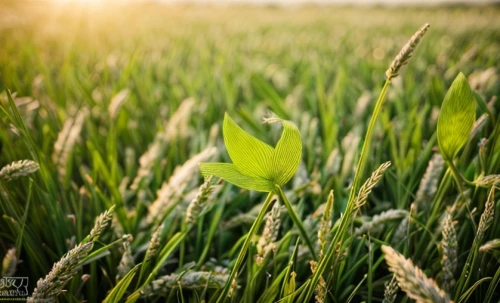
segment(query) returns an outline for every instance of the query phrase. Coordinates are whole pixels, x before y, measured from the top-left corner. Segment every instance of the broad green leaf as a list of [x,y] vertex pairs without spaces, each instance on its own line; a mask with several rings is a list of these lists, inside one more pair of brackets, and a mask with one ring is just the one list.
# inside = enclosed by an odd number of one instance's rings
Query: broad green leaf
[[280,122],[283,126],[283,130],[282,135],[275,148],[272,147],[253,137],[240,128],[226,113],[224,120],[223,131],[226,147],[233,164],[225,163],[200,163],[200,171],[205,176],[211,175],[216,176],[245,189],[266,192],[272,192],[276,189],[275,185],[282,186],[291,179],[297,170],[299,165],[302,153],[302,144],[299,130],[292,122],[276,118],[267,119],[265,123],[273,123]]
[[444,99],[438,119],[437,130],[438,145],[443,156],[447,161],[452,161],[462,147],[467,142],[475,120],[476,112],[475,100],[474,95],[464,75],[460,73],[453,82]]
[[239,127],[226,112],[224,119],[223,129],[224,141],[226,148],[233,163],[238,169],[241,172],[248,176],[264,178],[272,181],[271,171],[270,169],[272,164],[273,148],[252,136]]
[[283,133],[275,148],[272,165],[273,169],[274,183],[281,185],[286,184],[293,176],[298,169],[302,154],[302,145],[300,132],[294,124],[289,121],[278,119],[273,119],[280,122],[283,124]]
[[274,190],[274,183],[266,179],[244,175],[238,170],[234,164],[224,163],[200,163],[199,167],[202,175],[207,176],[212,175],[223,179],[228,182],[248,190],[253,190],[263,192],[270,192]]

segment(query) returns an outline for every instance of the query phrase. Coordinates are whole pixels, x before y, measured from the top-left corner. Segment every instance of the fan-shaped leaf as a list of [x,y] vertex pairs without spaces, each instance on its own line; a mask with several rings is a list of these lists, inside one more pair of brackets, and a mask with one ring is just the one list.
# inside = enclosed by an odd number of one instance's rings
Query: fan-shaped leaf
[[274,192],[276,189],[276,185],[282,186],[291,179],[297,170],[299,165],[302,153],[302,146],[300,133],[296,126],[291,122],[277,118],[268,119],[266,123],[273,123],[280,122],[283,126],[283,130],[282,135],[275,148],[274,148],[255,138],[240,128],[226,113],[224,120],[223,131],[226,148],[234,164],[220,163],[200,163],[200,171],[205,176],[211,175],[216,176],[245,189],[266,192]]
[[276,146],[274,151],[272,164],[274,183],[281,186],[287,183],[291,179],[298,169],[302,154],[302,145],[300,132],[292,122],[280,119],[274,119],[277,121],[281,122],[283,126],[283,131],[281,137]]
[[474,95],[464,75],[461,72],[455,79],[447,93],[444,99],[438,119],[437,128],[437,137],[440,150],[444,158],[449,161],[452,161],[459,151],[467,141],[473,126],[476,114],[476,109]]
[[242,188],[249,190],[253,190],[263,192],[270,192],[274,190],[274,186],[273,182],[267,180],[262,178],[249,176],[243,174],[237,169],[235,165],[227,163],[200,163],[200,170],[203,176],[208,176],[210,175],[219,177],[230,183],[234,184]]
[[245,175],[250,176],[264,178],[270,180],[272,179],[271,172],[272,157],[274,149],[270,146],[252,136],[239,127],[226,113],[224,118],[223,131],[225,146],[233,163],[240,172],[244,172]]

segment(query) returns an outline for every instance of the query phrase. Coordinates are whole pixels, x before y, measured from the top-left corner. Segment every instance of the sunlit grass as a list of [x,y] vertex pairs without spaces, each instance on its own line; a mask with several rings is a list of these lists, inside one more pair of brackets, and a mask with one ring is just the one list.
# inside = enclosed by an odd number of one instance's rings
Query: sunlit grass
[[[60,302],[135,299],[156,302],[214,302],[224,292],[231,295],[231,302],[302,302],[317,295],[329,302],[379,302],[395,293],[397,303],[423,293],[410,288],[423,280],[433,295],[461,302],[493,302],[499,295],[498,248],[495,241],[500,238],[498,194],[489,188],[499,179],[500,155],[499,93],[500,27],[497,8],[399,9],[337,7],[292,9],[244,7],[176,7],[147,4],[118,5],[104,1],[90,5],[2,4],[0,27],[0,148],[0,208],[0,257],[5,259],[1,274],[30,277],[30,294],[38,281],[59,281],[55,291]],[[296,175],[273,195],[267,196],[212,179],[205,182],[197,167],[199,162],[230,162],[221,131],[225,111],[242,129],[273,147],[283,130],[260,123],[272,113],[295,124],[301,134],[302,156]],[[446,93],[459,73],[463,72],[475,94],[477,121],[458,155],[442,160],[437,138],[438,115]],[[432,25],[406,65],[385,85],[387,69],[406,41],[426,22]],[[103,224],[102,235],[82,251],[77,243],[87,243],[97,216],[113,208],[112,224]],[[66,268],[55,263],[68,253],[79,257]],[[270,220],[261,208],[277,201],[284,206],[272,208]],[[51,270],[69,274],[69,283],[50,274]],[[364,202],[352,209],[361,186]],[[403,291],[397,289],[391,271],[404,283]],[[325,254],[332,260],[320,262]],[[9,103],[7,88],[13,95]]]

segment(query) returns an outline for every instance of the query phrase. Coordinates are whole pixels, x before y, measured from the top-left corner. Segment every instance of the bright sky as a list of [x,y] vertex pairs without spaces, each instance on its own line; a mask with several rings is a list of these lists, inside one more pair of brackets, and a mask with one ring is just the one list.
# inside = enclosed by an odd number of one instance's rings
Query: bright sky
[[310,3],[321,4],[352,4],[356,5],[385,4],[395,5],[414,4],[423,4],[430,5],[434,4],[465,3],[470,4],[495,3],[499,3],[500,0],[51,0],[58,2],[64,2],[95,3],[118,2],[147,2],[170,3],[202,3],[206,4],[215,3],[222,3],[226,4],[237,3],[268,4],[268,3],[291,4],[306,4]]
[[164,2],[168,3],[175,2],[179,3],[186,2],[211,3],[254,3],[258,4],[273,3],[279,3],[283,4],[292,3],[331,3],[354,4],[378,4],[382,3],[389,4],[420,4],[425,3],[430,4],[453,3],[493,3],[499,1],[491,0],[155,0],[158,2]]

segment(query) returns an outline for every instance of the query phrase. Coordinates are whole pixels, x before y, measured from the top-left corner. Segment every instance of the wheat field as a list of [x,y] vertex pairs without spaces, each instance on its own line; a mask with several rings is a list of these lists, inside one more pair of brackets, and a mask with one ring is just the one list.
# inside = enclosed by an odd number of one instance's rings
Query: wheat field
[[[500,8],[496,7],[384,7],[308,6],[288,8],[272,6],[224,6],[137,4],[68,5],[36,1],[0,2],[0,260],[0,300],[20,299],[35,302],[496,302],[500,296],[500,202],[497,187],[500,183]],[[7,277],[28,277],[27,294],[8,295]]]

